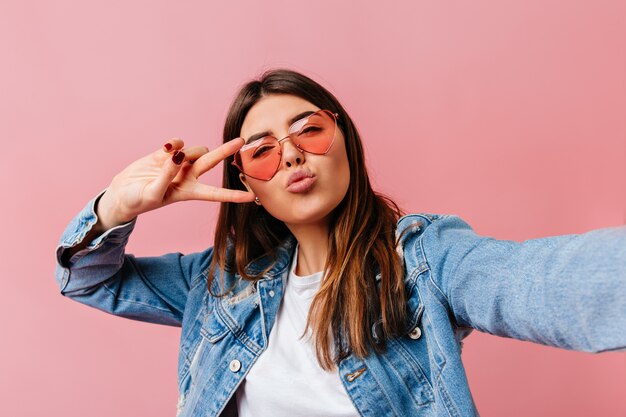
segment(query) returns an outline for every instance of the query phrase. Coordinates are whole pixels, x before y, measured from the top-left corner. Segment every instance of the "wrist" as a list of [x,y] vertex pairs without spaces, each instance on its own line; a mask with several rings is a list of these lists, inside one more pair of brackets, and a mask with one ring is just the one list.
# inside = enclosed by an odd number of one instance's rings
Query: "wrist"
[[103,230],[107,230],[114,227],[128,222],[135,218],[136,216],[122,214],[118,207],[112,194],[107,190],[100,198],[96,204],[96,214],[98,218],[98,223]]

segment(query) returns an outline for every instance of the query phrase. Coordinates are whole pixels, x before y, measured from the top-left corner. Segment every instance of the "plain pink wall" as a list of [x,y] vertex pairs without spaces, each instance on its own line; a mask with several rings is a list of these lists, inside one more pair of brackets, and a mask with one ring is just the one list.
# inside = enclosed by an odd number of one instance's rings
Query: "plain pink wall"
[[[285,66],[305,72],[335,93],[355,121],[364,139],[371,176],[378,190],[391,194],[406,210],[459,214],[481,234],[519,240],[625,224],[626,208],[626,3],[620,0],[441,1],[363,2],[313,1],[218,2],[114,1],[3,1],[0,6],[0,123],[3,140],[0,166],[3,282],[0,298],[2,337],[0,416],[174,416],[179,329],[120,319],[61,297],[53,277],[55,245],[67,222],[128,163],[160,147],[169,137],[182,137],[188,145],[218,146],[227,107],[239,86],[268,67]],[[474,332],[467,340],[464,357],[472,390],[482,416],[626,416],[626,353],[594,354],[562,350]],[[190,201],[141,215],[126,250],[139,256],[198,251],[211,245],[217,204]],[[205,183],[218,184],[220,176],[216,170],[203,177]]]

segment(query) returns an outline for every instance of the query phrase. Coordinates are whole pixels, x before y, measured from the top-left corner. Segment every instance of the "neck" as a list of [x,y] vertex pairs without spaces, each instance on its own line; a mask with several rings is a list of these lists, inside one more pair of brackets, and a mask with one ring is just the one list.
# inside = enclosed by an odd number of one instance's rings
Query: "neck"
[[291,225],[287,225],[299,244],[298,251],[298,258],[295,273],[300,276],[309,275],[318,272],[323,271],[328,251],[328,237],[329,229],[327,221],[321,221],[316,223]]

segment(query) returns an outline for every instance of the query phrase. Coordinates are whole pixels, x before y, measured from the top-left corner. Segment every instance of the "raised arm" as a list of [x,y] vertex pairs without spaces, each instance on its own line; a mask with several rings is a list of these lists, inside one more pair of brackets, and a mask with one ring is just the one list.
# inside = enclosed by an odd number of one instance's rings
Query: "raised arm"
[[[105,189],[86,205],[72,220],[63,232],[56,249],[56,264],[55,277],[62,295],[79,302],[109,313],[130,319],[175,326],[181,326],[188,293],[193,286],[205,283],[202,274],[209,264],[212,256],[212,248],[192,254],[171,253],[153,257],[136,257],[132,254],[125,254],[125,247],[137,220],[136,216],[132,221],[116,226],[98,234],[94,240],[88,240],[94,225],[98,223],[97,204]],[[71,255],[72,249],[79,246],[84,248]]]
[[443,215],[426,227],[421,238],[426,258],[431,270],[431,276],[447,300],[457,324],[496,335],[524,340],[567,349],[594,352],[626,350],[626,226],[604,228],[582,233],[531,239],[521,242],[477,235],[465,221],[454,215]]
[[198,178],[241,147],[244,141],[239,138],[228,142],[211,151],[201,145],[183,149],[183,140],[173,138],[162,148],[135,161],[114,177],[110,185],[90,201],[71,221],[63,233],[56,249],[56,279],[62,294],[82,303],[113,314],[133,319],[176,326],[181,326],[188,294],[192,286],[201,284],[204,270],[208,268],[212,255],[212,248],[185,256],[179,252],[151,257],[138,257],[125,253],[125,246],[140,214],[177,202],[190,200],[243,202],[251,202],[255,196],[249,192],[215,187],[200,183]]

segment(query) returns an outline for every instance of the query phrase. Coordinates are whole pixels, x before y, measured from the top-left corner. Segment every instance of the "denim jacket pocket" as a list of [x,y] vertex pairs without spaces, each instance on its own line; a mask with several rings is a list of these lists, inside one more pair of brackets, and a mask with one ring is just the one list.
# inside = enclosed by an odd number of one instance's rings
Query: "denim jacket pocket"
[[214,309],[205,315],[200,331],[201,336],[211,343],[215,343],[222,339],[227,333],[229,329],[223,321],[219,316],[217,309]]

